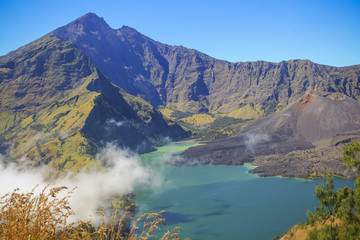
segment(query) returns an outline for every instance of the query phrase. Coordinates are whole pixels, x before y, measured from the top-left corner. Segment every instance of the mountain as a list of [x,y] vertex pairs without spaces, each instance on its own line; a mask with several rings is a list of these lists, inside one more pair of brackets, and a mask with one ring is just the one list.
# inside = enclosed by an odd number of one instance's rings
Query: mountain
[[56,30],[52,34],[63,40],[72,42],[84,53],[111,82],[133,95],[139,96],[156,107],[195,113],[204,112],[229,114],[238,118],[242,117],[244,111],[251,111],[256,112],[258,116],[263,116],[285,107],[309,91],[324,92],[340,92],[356,99],[360,99],[359,83],[360,65],[340,68],[316,64],[308,60],[293,60],[274,63],[261,61],[232,63],[212,58],[198,51],[180,46],[171,46],[157,42],[141,34],[134,29],[125,26],[116,30],[109,27],[103,19],[94,14],[90,13]]
[[127,148],[140,153],[153,150],[155,145],[160,145],[171,139],[176,140],[188,136],[187,132],[174,122],[166,118],[157,110],[143,99],[133,96],[111,83],[108,79],[85,55],[77,46],[68,41],[61,40],[52,34],[49,34],[7,55],[0,58],[0,145],[4,154],[7,149],[13,159],[19,159],[26,155],[36,165],[52,162],[57,169],[68,169],[77,170],[93,162],[95,156],[98,150],[110,142],[120,147]]
[[313,174],[331,172],[341,176],[354,177],[354,171],[343,169],[341,158],[341,147],[352,140],[359,138],[360,134],[360,103],[355,100],[340,93],[327,93],[322,95],[307,93],[281,111],[267,117],[259,119],[250,124],[238,133],[237,136],[188,149],[183,153],[184,158],[174,163],[179,165],[188,164],[209,164],[232,165],[241,165],[245,163],[251,163],[259,167],[250,172],[270,176],[280,175],[288,177],[308,177]]
[[[184,156],[200,157],[200,163],[227,164],[239,164],[252,161],[260,167],[256,169],[265,175],[277,174],[280,170],[274,170],[280,163],[289,169],[308,157],[303,151],[318,151],[312,155],[326,156],[329,151],[319,151],[354,138],[356,134],[349,136],[349,131],[358,131],[358,102],[360,98],[360,65],[345,67],[334,67],[317,64],[307,60],[292,60],[275,63],[262,61],[233,63],[215,59],[198,51],[180,46],[171,46],[153,40],[126,26],[113,30],[104,20],[93,13],[89,13],[33,42],[0,58],[0,151],[3,153],[10,149],[13,157],[17,159],[25,155],[37,164],[52,162],[60,169],[67,168],[77,169],[93,160],[99,148],[110,142],[140,153],[149,151],[169,138],[177,140],[190,135],[169,118],[177,120],[190,129],[196,125],[200,129],[212,128],[216,130],[205,133],[212,139],[223,138],[233,133],[234,137],[188,150]],[[305,172],[280,172],[285,176],[308,174],[315,169],[324,171],[324,163],[316,169],[315,163],[311,163]],[[296,112],[293,108],[302,99],[310,103],[307,107]],[[264,116],[268,116],[251,124],[251,119],[256,119]],[[286,163],[292,153],[294,162]],[[329,162],[337,169],[339,163]],[[266,170],[262,170],[266,163],[270,164]],[[331,109],[319,114],[320,109]],[[347,115],[341,109],[352,113]],[[331,98],[343,99],[337,101]],[[344,115],[344,120],[338,117]],[[256,147],[251,146],[260,142]]]

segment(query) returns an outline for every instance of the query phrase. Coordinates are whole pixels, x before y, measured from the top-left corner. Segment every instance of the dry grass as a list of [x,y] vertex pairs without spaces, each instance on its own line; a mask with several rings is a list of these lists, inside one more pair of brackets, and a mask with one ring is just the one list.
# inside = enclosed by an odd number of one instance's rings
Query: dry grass
[[209,124],[215,121],[216,118],[213,117],[207,114],[195,114],[189,117],[180,119],[181,120],[184,122],[194,125],[202,125]]
[[256,119],[260,117],[264,116],[264,110],[261,109],[261,105],[260,104],[252,105],[248,104],[240,108],[236,109],[231,112],[227,114],[224,114],[224,116],[226,116],[234,118],[240,118],[246,120],[252,119]]
[[337,226],[341,226],[342,222],[338,219],[336,218],[332,218],[334,222],[332,222],[330,218],[325,222],[317,222],[313,224],[315,225],[306,225],[306,226],[299,224],[297,224],[294,226],[287,232],[285,234],[280,240],[306,240],[308,237],[308,233],[312,230],[321,230],[324,226],[329,225]]
[[[60,198],[58,196],[60,192],[67,190],[66,186],[54,188],[45,187],[39,194],[35,194],[35,187],[30,193],[20,193],[19,189],[15,189],[14,191],[3,196],[0,201],[0,239],[27,239],[31,240],[54,239],[78,239],[101,240],[114,240],[118,239],[131,240],[137,240],[156,239],[155,232],[160,230],[160,226],[165,225],[165,219],[160,215],[164,212],[154,213],[145,213],[135,220],[131,218],[131,213],[127,211],[123,212],[115,211],[111,219],[107,219],[104,212],[101,208],[98,213],[102,215],[102,221],[97,228],[91,221],[81,221],[74,223],[68,223],[68,217],[74,214],[69,205],[69,198],[73,190],[68,191],[64,197]],[[160,239],[165,240],[178,240],[181,228],[176,226],[173,230],[165,232]]]
[[66,239],[65,229],[69,227],[67,220],[69,216],[73,214],[68,202],[71,191],[64,197],[60,199],[56,198],[59,192],[66,189],[65,187],[58,187],[49,190],[45,187],[36,197],[34,193],[35,189],[28,193],[20,193],[18,188],[11,193],[7,194],[1,198],[0,205],[0,239],[51,239],[55,238],[60,239]]

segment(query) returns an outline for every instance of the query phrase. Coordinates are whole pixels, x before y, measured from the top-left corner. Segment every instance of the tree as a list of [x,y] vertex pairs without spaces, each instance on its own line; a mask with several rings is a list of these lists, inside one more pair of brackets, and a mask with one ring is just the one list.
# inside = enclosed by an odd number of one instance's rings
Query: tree
[[[307,239],[313,240],[330,239],[334,240],[341,239],[351,240],[352,239],[360,239],[360,177],[355,180],[355,189],[352,189],[345,186],[334,192],[334,184],[333,179],[329,174],[326,178],[327,180],[324,184],[316,187],[315,196],[321,205],[315,208],[315,213],[308,212],[309,219],[308,223],[314,226],[308,233]],[[360,142],[352,142],[343,149],[343,156],[344,166],[351,167],[355,167],[359,173],[360,171]]]
[[329,175],[327,175],[327,181],[320,186],[316,186],[315,195],[321,205],[315,208],[315,214],[308,211],[309,223],[313,225],[320,225],[320,230],[315,229],[309,232],[308,238],[312,240],[319,239],[329,239],[333,240],[338,239],[338,233],[337,224],[335,224],[335,214],[339,209],[339,201],[337,192],[334,192],[334,183],[333,178]]
[[353,141],[352,143],[346,146],[343,150],[343,157],[344,165],[350,167],[356,167],[358,172],[360,171],[360,144],[359,142]]

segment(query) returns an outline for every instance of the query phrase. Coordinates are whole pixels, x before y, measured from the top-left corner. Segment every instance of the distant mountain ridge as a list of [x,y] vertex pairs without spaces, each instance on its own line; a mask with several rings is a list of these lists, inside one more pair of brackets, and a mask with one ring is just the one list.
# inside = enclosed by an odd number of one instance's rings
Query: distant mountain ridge
[[183,111],[221,113],[229,113],[247,105],[260,105],[264,115],[283,108],[307,92],[340,92],[356,99],[360,98],[359,80],[360,72],[360,65],[345,67],[334,67],[316,64],[308,60],[293,60],[274,63],[261,61],[232,63],[212,58],[198,51],[178,46],[171,46],[157,42],[141,34],[134,29],[125,26],[116,30],[110,28],[103,19],[90,13],[56,30],[52,34],[64,40],[74,42],[96,66],[115,84],[131,94],[139,96],[157,107],[163,107]]

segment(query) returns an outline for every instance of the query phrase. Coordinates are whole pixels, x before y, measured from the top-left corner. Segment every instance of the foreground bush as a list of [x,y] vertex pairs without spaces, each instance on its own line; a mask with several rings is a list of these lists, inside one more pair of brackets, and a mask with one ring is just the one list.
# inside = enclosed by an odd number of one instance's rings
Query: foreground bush
[[[327,181],[321,185],[316,187],[315,192],[315,196],[321,205],[316,207],[314,213],[308,211],[309,220],[303,225],[297,225],[285,235],[282,239],[287,240],[293,239],[322,240],[360,240],[360,177],[356,178],[355,183],[355,189],[344,186],[335,191],[334,186],[334,180],[332,176],[328,175],[326,177]],[[360,172],[360,142],[355,141],[343,148],[343,156],[344,166],[355,168],[359,174]]]
[[[91,221],[80,221],[72,224],[68,221],[70,216],[74,214],[69,205],[69,198],[73,190],[68,191],[64,197],[60,198],[58,196],[60,192],[67,190],[66,187],[49,188],[45,187],[39,194],[35,194],[35,189],[28,193],[20,193],[18,188],[0,198],[0,239],[64,239],[92,239],[96,240],[107,239],[124,239],[128,240],[157,238],[153,235],[155,231],[160,230],[160,226],[165,224],[165,220],[161,215],[162,212],[144,214],[135,220],[132,220],[129,212],[121,214],[116,210],[111,219],[107,220],[103,211],[99,211],[102,216],[102,221],[97,228]],[[168,231],[160,238],[164,240],[178,239],[181,228],[177,227],[170,231]],[[132,226],[127,228],[129,219],[133,222]],[[141,223],[141,227],[136,226]]]

